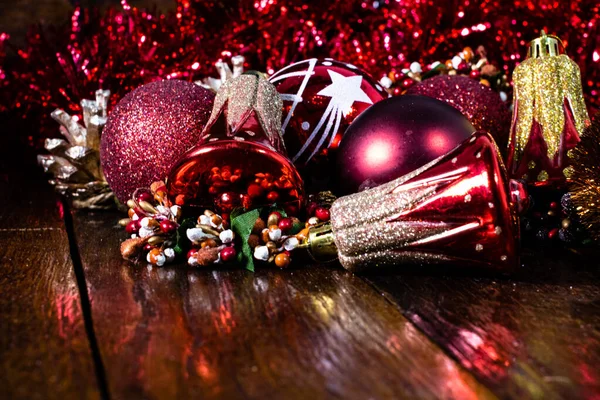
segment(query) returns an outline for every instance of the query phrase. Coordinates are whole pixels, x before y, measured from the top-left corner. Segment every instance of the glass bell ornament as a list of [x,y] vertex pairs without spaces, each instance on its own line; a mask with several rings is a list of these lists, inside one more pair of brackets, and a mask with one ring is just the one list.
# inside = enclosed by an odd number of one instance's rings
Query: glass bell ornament
[[211,116],[203,132],[201,142],[183,155],[170,172],[167,181],[168,196],[178,205],[183,207],[184,213],[191,208],[199,209],[195,213],[210,209],[226,216],[236,208],[252,209],[275,204],[291,215],[297,215],[304,201],[304,192],[302,179],[286,155],[281,133],[282,102],[276,89],[260,73],[249,72],[224,83],[217,94]]
[[374,188],[339,198],[333,202],[330,211],[330,222],[312,227],[307,238],[299,247],[308,249],[316,261],[328,261],[337,258],[344,268],[354,272],[375,270],[383,267],[402,268],[404,264],[423,265],[438,264],[504,272],[514,271],[518,267],[519,222],[517,215],[527,207],[528,197],[523,184],[514,180],[508,181],[497,147],[489,133],[477,132],[452,151],[406,175]]

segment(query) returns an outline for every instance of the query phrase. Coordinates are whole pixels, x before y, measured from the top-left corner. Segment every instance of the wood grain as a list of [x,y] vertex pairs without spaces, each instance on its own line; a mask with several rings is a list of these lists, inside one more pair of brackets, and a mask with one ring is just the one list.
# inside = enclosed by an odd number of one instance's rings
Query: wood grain
[[92,215],[75,214],[75,230],[87,279],[95,331],[106,370],[110,394],[114,399],[137,398],[340,398],[355,399],[378,398],[489,398],[493,396],[408,322],[393,305],[359,278],[335,267],[309,267],[290,271],[262,270],[254,274],[241,270],[194,270],[132,266],[119,259],[118,244],[124,233],[114,225],[121,215],[104,213]]
[[36,190],[14,186],[23,182],[21,178],[2,183],[4,197],[0,207],[0,284],[0,399],[55,399],[74,398],[91,399],[99,397],[94,368],[84,323],[78,288],[69,252],[68,236],[60,219],[56,200],[49,188],[40,187]]
[[364,277],[378,288],[386,292],[386,296],[401,307],[403,314],[501,398],[578,398],[597,399],[600,395],[600,277],[597,255],[576,255],[563,250],[540,249],[528,252],[523,259],[524,266],[516,276],[510,278],[494,277],[475,278],[463,274],[433,273],[424,274],[414,271],[407,274],[368,276]]

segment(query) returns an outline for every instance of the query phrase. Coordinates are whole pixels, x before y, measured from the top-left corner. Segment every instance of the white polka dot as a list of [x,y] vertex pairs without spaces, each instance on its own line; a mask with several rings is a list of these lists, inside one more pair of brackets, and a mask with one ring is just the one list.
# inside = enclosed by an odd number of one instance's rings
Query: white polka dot
[[471,201],[472,197],[470,194],[466,194],[468,195],[465,195],[464,200],[465,203],[467,203]]
[[376,88],[379,90],[383,90],[382,86],[378,84],[376,84]]
[[332,62],[328,61],[326,61],[322,63],[323,65],[327,66],[331,66],[332,64]]
[[479,252],[483,250],[483,245],[479,244],[478,243],[475,247],[475,250]]
[[306,121],[303,121],[301,125],[302,129],[306,131],[307,130],[310,128],[310,123]]

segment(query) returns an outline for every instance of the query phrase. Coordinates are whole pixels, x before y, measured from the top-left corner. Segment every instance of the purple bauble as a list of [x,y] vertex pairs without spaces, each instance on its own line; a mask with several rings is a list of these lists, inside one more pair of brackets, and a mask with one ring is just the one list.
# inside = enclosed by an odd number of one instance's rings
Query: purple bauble
[[335,181],[337,181],[339,194],[355,193],[385,183],[408,173],[449,152],[475,132],[475,128],[460,112],[443,102],[426,96],[407,95],[384,100],[373,105],[359,116],[349,127],[340,143],[336,162]]
[[454,107],[466,117],[477,130],[485,131],[491,134],[502,152],[506,151],[511,123],[511,114],[507,106],[498,93],[478,81],[462,75],[440,75],[423,81],[409,88],[406,94],[425,95],[443,101]]
[[214,99],[214,94],[210,91],[192,83],[176,80],[164,80],[143,85],[124,96],[110,114],[101,139],[101,163],[106,179],[114,193],[121,202],[126,202],[137,188],[148,187],[152,182],[165,179],[172,166],[184,152],[200,141],[202,131],[209,117]]

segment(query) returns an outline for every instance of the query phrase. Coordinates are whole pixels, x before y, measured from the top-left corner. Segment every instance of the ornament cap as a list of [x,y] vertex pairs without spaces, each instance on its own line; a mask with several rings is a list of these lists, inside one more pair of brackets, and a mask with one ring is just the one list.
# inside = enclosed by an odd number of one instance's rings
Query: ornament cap
[[[235,138],[239,140],[251,139],[271,147],[280,153],[285,154],[285,150],[281,136],[281,126],[282,104],[279,94],[275,88],[261,73],[254,71],[249,71],[237,77],[224,82],[216,96],[214,106],[209,121],[203,130],[203,140],[209,141],[226,138]],[[220,126],[224,122],[225,127]],[[247,139],[245,135],[251,135]]]
[[560,38],[556,36],[552,35],[547,35],[543,29],[540,37],[533,40],[529,43],[527,54],[527,58],[539,58],[551,56],[557,56],[564,53],[564,46]]
[[303,248],[307,249],[312,257],[319,262],[327,262],[332,261],[338,258],[337,247],[335,243],[332,227],[330,222],[314,225],[309,230],[308,237],[300,244],[299,248]]

